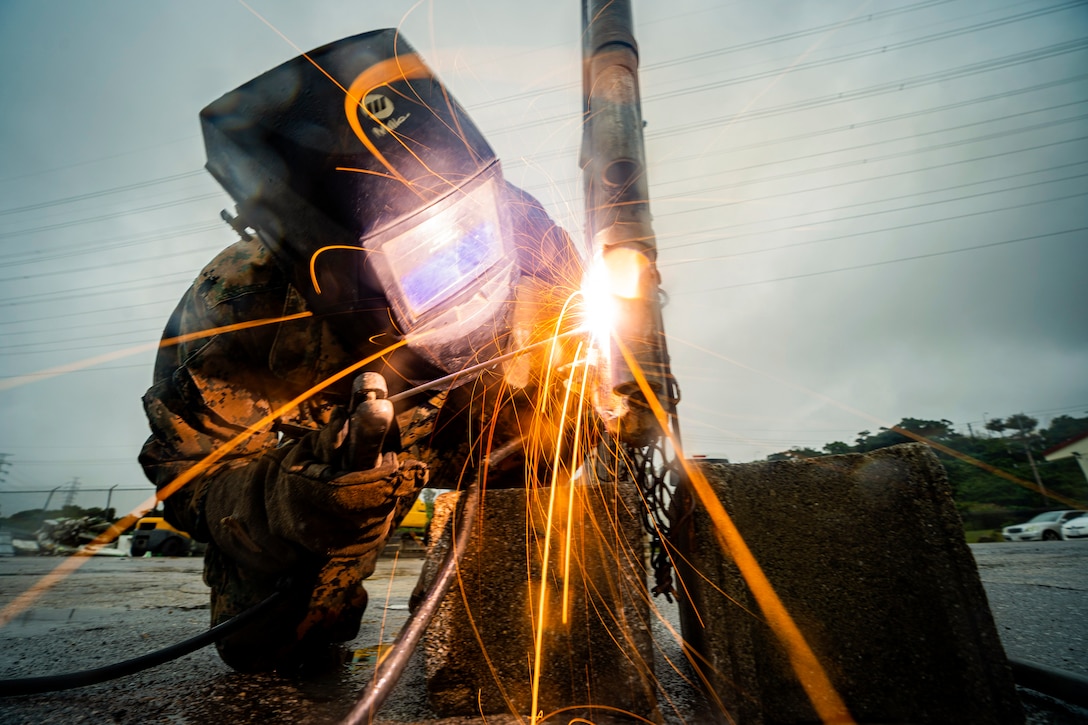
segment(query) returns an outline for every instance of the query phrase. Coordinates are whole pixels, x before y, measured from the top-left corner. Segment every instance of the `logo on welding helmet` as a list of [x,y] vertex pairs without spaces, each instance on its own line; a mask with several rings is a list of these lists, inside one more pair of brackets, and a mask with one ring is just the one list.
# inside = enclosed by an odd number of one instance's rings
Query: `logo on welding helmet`
[[399,127],[405,120],[411,116],[411,112],[392,118],[395,108],[392,100],[386,96],[378,93],[373,93],[366,96],[363,100],[363,106],[368,115],[378,122],[379,126],[371,127],[370,132],[375,138],[382,138]]
[[387,97],[381,94],[370,94],[364,98],[363,104],[367,112],[376,120],[381,121],[391,116],[394,111],[394,106],[391,100]]
[[[381,61],[365,69],[355,78],[344,97],[344,110],[349,124],[357,137],[398,180],[405,181],[378,150],[370,136],[380,139],[396,129],[411,116],[409,112],[394,118],[394,103],[388,96],[371,91],[391,83],[431,77],[430,71],[414,53]],[[375,119],[379,125],[369,129],[369,135],[364,129],[364,122]]]

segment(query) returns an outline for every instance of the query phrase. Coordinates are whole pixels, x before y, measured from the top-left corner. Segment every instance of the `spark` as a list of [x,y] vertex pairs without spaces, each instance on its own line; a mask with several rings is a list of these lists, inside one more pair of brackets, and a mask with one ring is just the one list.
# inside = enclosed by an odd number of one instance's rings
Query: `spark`
[[80,567],[95,549],[112,541],[139,517],[135,511],[146,512],[158,502],[164,501],[174,493],[207,470],[254,434],[277,420],[320,391],[409,342],[409,338],[403,338],[382,350],[358,361],[320,382],[285,404],[272,411],[217,448],[166,485],[158,489],[151,499],[136,510],[98,536],[80,556],[69,557],[50,573],[43,576],[37,583],[0,611],[0,627],[4,626],[28,607],[50,588]]
[[[569,614],[569,594],[571,539],[573,528],[572,518],[574,508],[575,478],[569,484],[567,508],[568,513],[565,543],[563,574],[562,618],[564,624],[568,624]],[[576,466],[579,459],[579,448],[581,440],[581,429],[590,363],[587,359],[583,365],[583,373],[578,401],[578,406],[575,416],[575,429],[573,437],[573,448],[571,459]],[[575,361],[580,358],[582,350],[581,343],[575,354]],[[574,370],[572,367],[572,378]]]
[[[616,707],[601,705],[579,705],[577,706],[570,706],[555,710],[547,714],[541,714],[540,720],[545,721],[555,716],[567,711],[588,709],[601,710],[618,713],[650,725],[654,725],[654,721],[650,720],[631,712]],[[575,723],[585,723],[589,725],[594,725],[591,721],[578,717],[568,720],[568,725],[572,725]]]
[[417,53],[400,54],[372,65],[359,74],[347,88],[270,21],[259,13],[244,0],[237,0],[241,5],[282,39],[344,94],[344,108],[345,116],[354,133],[370,154],[389,171],[389,175],[417,195],[423,196],[414,183],[403,176],[385,157],[377,148],[362,127],[359,115],[360,108],[370,120],[385,129],[420,165],[434,176],[442,179],[455,192],[458,188],[457,184],[436,173],[404,141],[400,135],[367,109],[365,98],[377,88],[401,81],[406,82],[411,89],[410,81],[416,79],[428,79],[433,77],[430,70]]
[[[1037,484],[1018,477],[1013,474],[919,434],[894,425],[887,428],[892,431],[949,455],[994,475],[1071,507],[1079,509],[1084,508],[1084,504],[1047,489],[1040,488]],[[690,342],[669,337],[670,340],[674,340],[745,370],[758,374],[782,385],[798,390],[849,413],[875,424],[884,423],[883,419],[837,400],[827,395],[761,370],[754,368],[722,354]]]
[[[543,553],[541,559],[540,589],[538,606],[536,630],[534,640],[534,663],[531,690],[531,723],[537,723],[540,677],[542,670],[542,652],[546,613],[548,569],[552,535],[553,518],[562,450],[562,425],[560,425],[556,441],[548,506],[545,522],[545,536]],[[569,409],[572,386],[568,384],[565,391],[559,421],[565,421]]]
[[203,338],[264,325],[280,323],[312,316],[312,312],[307,311],[281,317],[241,322],[163,339],[158,342],[143,344],[50,368],[37,372],[0,380],[0,390],[12,389],[28,383],[41,381],[54,377],[96,366],[103,363]]
[[383,652],[383,644],[388,606],[391,600],[391,593],[393,584],[396,574],[397,565],[399,560],[399,550],[395,553],[388,582],[386,596],[386,605],[383,609],[377,647],[378,655],[376,659],[374,672],[376,677],[379,668],[392,648],[386,648]]
[[817,714],[824,723],[854,723],[853,719],[826,672],[787,610],[722,504],[715,495],[702,471],[694,466],[682,453],[682,447],[668,424],[668,416],[637,363],[621,340],[616,340],[617,346],[635,377],[662,430],[679,454],[678,458],[696,494],[715,526],[715,533],[724,552],[732,557],[775,634],[785,647],[792,667]]
[[[762,90],[756,94],[719,129],[718,138],[723,137],[733,124],[739,121],[742,116],[764,96],[768,93],[797,66],[842,28],[848,25],[852,20],[860,15],[866,6],[870,5],[870,0],[862,0],[853,13],[826,33],[816,39],[814,43],[796,57],[794,61],[777,76],[764,86]],[[709,145],[714,146],[717,141]]]

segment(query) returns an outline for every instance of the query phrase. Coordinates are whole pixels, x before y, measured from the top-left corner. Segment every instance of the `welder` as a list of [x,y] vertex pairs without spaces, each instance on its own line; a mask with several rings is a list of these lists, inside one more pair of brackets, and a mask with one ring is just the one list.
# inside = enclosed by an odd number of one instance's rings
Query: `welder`
[[[146,473],[161,492],[211,455],[213,463],[164,500],[167,521],[208,544],[203,575],[211,590],[212,625],[233,618],[279,589],[286,593],[271,611],[217,644],[222,660],[239,671],[294,670],[327,663],[330,652],[356,635],[368,599],[364,585],[396,524],[425,484],[449,489],[482,470],[487,451],[515,440],[527,428],[534,380],[523,359],[464,376],[457,373],[523,346],[579,283],[581,254],[536,200],[506,182],[496,156],[473,122],[399,33],[387,29],[336,41],[283,64],[218,99],[201,112],[208,169],[237,205],[225,218],[242,237],[205,267],[171,315],[144,404],[152,432],[139,457]],[[512,456],[493,476],[523,477],[524,457]],[[451,381],[392,403],[388,397],[445,377]]]

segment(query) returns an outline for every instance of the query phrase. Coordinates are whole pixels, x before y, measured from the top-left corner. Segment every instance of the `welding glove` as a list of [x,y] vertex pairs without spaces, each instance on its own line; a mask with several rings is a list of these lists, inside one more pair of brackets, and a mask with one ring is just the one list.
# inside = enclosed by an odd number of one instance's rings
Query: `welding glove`
[[[203,509],[210,535],[226,554],[242,565],[268,573],[286,573],[305,562],[310,564],[336,557],[359,558],[360,574],[368,577],[394,524],[398,505],[404,498],[414,499],[427,480],[426,466],[414,461],[400,462],[395,452],[380,453],[381,441],[391,422],[392,403],[378,399],[377,405],[359,406],[350,417],[345,411],[335,413],[327,426],[266,454],[248,465],[225,472],[208,485]],[[362,464],[350,449],[353,442],[367,444],[372,456]],[[351,469],[369,463],[366,470]]]

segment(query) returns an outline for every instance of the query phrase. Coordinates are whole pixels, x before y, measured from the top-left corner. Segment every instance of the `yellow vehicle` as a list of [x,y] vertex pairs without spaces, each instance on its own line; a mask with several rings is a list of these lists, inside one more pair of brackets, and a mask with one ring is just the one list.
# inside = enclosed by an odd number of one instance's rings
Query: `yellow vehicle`
[[421,552],[425,550],[430,519],[427,505],[420,496],[400,522],[395,532],[399,537],[399,541],[395,545],[402,554],[409,552]]
[[160,554],[164,556],[188,556],[193,550],[195,544],[188,534],[173,527],[161,517],[144,517],[138,521],[132,535],[130,554],[134,557],[140,557],[149,552],[153,554]]
[[426,503],[421,498],[417,498],[412,507],[400,522],[398,529],[408,529],[417,530],[421,533],[426,530],[429,520]]

